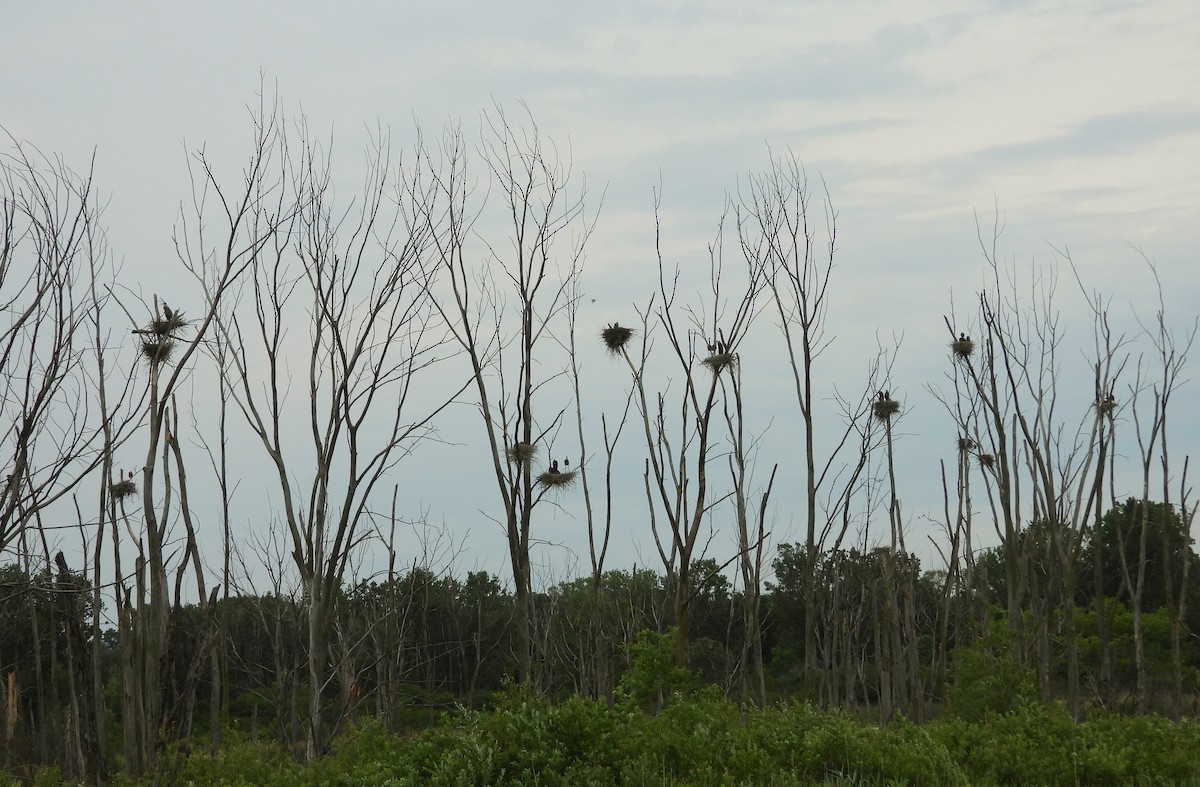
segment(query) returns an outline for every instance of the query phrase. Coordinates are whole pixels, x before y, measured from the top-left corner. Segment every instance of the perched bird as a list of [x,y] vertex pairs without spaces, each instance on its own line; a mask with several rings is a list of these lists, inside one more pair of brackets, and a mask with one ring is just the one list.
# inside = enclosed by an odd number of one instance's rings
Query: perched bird
[[550,465],[549,472],[556,474],[559,473],[559,464],[558,460],[552,460]]
[[570,462],[569,458],[564,458],[563,463],[563,467],[569,467]]
[[164,301],[162,305],[163,312],[165,316],[168,321],[173,320],[175,316],[175,314],[171,308]]

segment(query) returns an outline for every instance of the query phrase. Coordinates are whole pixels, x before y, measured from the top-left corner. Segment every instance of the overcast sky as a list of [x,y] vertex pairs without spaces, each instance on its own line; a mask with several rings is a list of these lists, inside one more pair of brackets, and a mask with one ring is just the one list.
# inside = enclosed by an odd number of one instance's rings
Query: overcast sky
[[[352,183],[369,129],[389,125],[398,145],[412,141],[415,126],[437,132],[448,120],[478,127],[479,113],[494,103],[517,109],[523,101],[544,133],[569,153],[596,195],[606,191],[598,227],[588,252],[588,294],[598,301],[589,318],[596,326],[627,313],[634,292],[647,286],[654,258],[653,191],[661,186],[665,237],[686,268],[689,253],[711,240],[727,194],[749,173],[767,167],[771,151],[792,151],[813,178],[823,178],[839,216],[835,311],[830,315],[838,339],[831,375],[860,373],[879,342],[902,338],[894,370],[905,413],[903,494],[913,533],[921,539],[940,512],[939,460],[952,461],[953,427],[926,385],[943,385],[946,362],[944,317],[953,298],[962,308],[985,279],[975,215],[990,227],[997,205],[1006,227],[998,247],[1004,259],[1021,264],[1062,262],[1055,249],[1068,249],[1087,285],[1112,297],[1113,312],[1135,328],[1132,311],[1151,317],[1155,308],[1153,281],[1142,256],[1154,259],[1167,292],[1168,318],[1185,328],[1200,306],[1200,5],[1193,0],[1098,2],[327,2],[10,4],[0,26],[0,127],[83,170],[94,153],[98,189],[108,196],[109,237],[130,287],[145,295],[168,291],[183,278],[171,245],[171,227],[187,192],[186,152],[203,145],[232,175],[248,153],[248,106],[263,80],[316,129],[327,130],[351,153],[337,160]],[[459,566],[507,574],[499,532],[478,513],[495,513],[494,481],[481,476],[478,496],[446,493],[424,478],[419,490],[407,489],[413,515],[426,514],[464,545]],[[558,577],[583,570],[586,560],[571,504],[552,514]],[[1173,445],[1190,454],[1200,445],[1200,395],[1191,383],[1177,399]],[[613,561],[653,561],[653,546],[635,522],[616,535]],[[1067,276],[1060,297],[1073,336],[1086,343],[1089,329],[1079,288]],[[794,498],[782,497],[773,528],[782,540],[800,538],[799,511]],[[693,253],[698,288],[707,276],[703,254]],[[780,406],[772,425],[794,421],[789,402]],[[472,466],[444,448],[436,459]],[[728,552],[728,536],[714,539],[714,553]]]

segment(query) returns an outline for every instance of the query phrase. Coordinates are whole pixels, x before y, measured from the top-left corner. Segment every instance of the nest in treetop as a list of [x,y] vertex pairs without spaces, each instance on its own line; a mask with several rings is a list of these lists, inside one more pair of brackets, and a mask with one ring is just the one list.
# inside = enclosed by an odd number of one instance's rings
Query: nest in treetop
[[633,337],[634,333],[633,329],[615,323],[605,328],[599,333],[606,347],[611,354],[617,355],[622,351],[629,340]]
[[957,441],[958,448],[960,451],[965,453],[974,450],[977,446],[974,440],[968,437],[960,437]]
[[960,338],[950,343],[950,346],[955,356],[960,359],[967,359],[972,355],[975,349],[975,342],[968,338]]
[[576,479],[577,471],[554,472],[549,470],[540,474],[537,479],[538,483],[547,488],[566,488],[571,486]]
[[983,467],[991,469],[995,464],[995,457],[991,454],[979,454],[978,457],[980,463]]
[[110,493],[112,497],[118,500],[134,495],[137,491],[137,487],[135,483],[132,479],[123,479],[110,485]]
[[900,402],[889,398],[878,398],[873,403],[873,414],[877,419],[885,421],[900,411]]
[[1111,418],[1117,405],[1115,398],[1110,394],[1095,401],[1095,407],[1099,415],[1107,416]]
[[157,318],[153,319],[146,330],[146,332],[161,337],[168,337],[188,324],[181,313],[173,311],[170,317]]
[[736,364],[737,360],[736,355],[731,352],[723,352],[710,355],[701,362],[710,369],[715,374],[719,373],[723,370]]
[[505,449],[505,451],[508,461],[514,464],[527,464],[535,457],[537,450],[536,445],[523,442],[519,442]]
[[144,338],[141,344],[142,353],[152,365],[159,365],[169,360],[175,349],[175,341],[167,336],[155,336],[151,338]]

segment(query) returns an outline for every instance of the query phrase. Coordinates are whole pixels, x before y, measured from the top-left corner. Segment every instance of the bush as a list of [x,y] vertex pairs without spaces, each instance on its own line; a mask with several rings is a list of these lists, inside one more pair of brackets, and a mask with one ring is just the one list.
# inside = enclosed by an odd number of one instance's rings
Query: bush
[[[639,709],[578,697],[554,705],[522,688],[510,686],[498,695],[495,710],[445,715],[438,726],[410,736],[391,735],[380,720],[371,720],[344,733],[329,756],[307,767],[294,763],[279,746],[251,742],[231,744],[219,757],[194,752],[176,772],[148,775],[141,783],[240,785],[494,785],[725,784],[735,785],[882,784],[936,785],[1078,784],[1083,785],[1200,783],[1200,724],[1173,724],[1164,718],[1104,716],[1078,725],[1062,705],[1024,701],[1004,714],[989,708],[977,722],[952,714],[926,725],[909,724],[902,716],[886,728],[860,722],[844,711],[826,711],[807,705],[741,709],[713,686],[687,695],[674,693],[661,712],[648,715]],[[56,771],[39,773],[38,785],[59,783]]]
[[951,666],[952,685],[950,692],[950,706],[953,714],[966,721],[979,722],[989,715],[1011,713],[1037,702],[1036,682],[1032,671],[1023,667],[1007,656],[999,656],[976,648],[959,648],[954,651]]
[[619,702],[646,710],[659,708],[672,694],[686,692],[692,684],[692,677],[688,670],[675,666],[674,651],[675,629],[671,629],[667,633],[659,634],[649,630],[640,631],[634,641],[626,646],[632,666],[619,678],[617,693]]
[[[170,783],[205,785],[299,785],[305,782],[305,770],[303,766],[295,762],[282,747],[274,743],[254,742],[242,742],[229,745],[215,756],[206,752],[193,750],[181,763],[177,772],[172,774],[159,774],[153,779],[156,784],[165,775]],[[173,757],[167,756],[161,767],[165,769],[171,768],[175,761]]]

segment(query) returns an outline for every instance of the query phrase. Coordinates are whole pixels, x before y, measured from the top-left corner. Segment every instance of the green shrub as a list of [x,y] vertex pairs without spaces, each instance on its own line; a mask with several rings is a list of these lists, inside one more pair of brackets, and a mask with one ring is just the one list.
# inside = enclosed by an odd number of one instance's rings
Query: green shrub
[[[343,733],[327,757],[309,766],[297,765],[279,745],[233,741],[219,757],[196,751],[173,772],[152,773],[138,783],[241,785],[573,785],[739,785],[880,784],[943,785],[1074,784],[1200,784],[1200,723],[1174,724],[1162,717],[1103,716],[1077,724],[1062,704],[1042,704],[1025,698],[1005,713],[988,706],[975,721],[953,713],[923,726],[899,718],[887,727],[863,723],[842,710],[827,711],[808,705],[740,708],[714,687],[672,696],[660,712],[650,715],[635,707],[576,697],[555,705],[521,687],[509,686],[497,696],[494,710],[443,715],[439,725],[405,737],[388,732],[383,722],[372,719]],[[37,784],[59,784],[57,770],[40,772]]]
[[[299,785],[304,783],[306,774],[303,766],[295,762],[282,747],[274,743],[248,741],[230,745],[214,756],[205,751],[194,750],[178,766],[178,770],[167,777],[170,782],[179,784],[247,786],[252,785]],[[175,761],[173,757],[165,757],[162,766],[165,770],[172,768]]]
[[1003,714],[1016,711],[1037,700],[1036,682],[1032,671],[1018,664],[1008,656],[999,656],[976,648],[959,648],[954,651],[951,667],[952,683],[950,694],[950,706],[953,714],[967,721],[980,721],[990,714]]
[[620,677],[616,693],[619,701],[646,710],[659,708],[672,694],[686,692],[692,686],[692,676],[687,670],[676,666],[674,656],[675,628],[662,635],[649,630],[640,631],[634,641],[626,645],[631,664],[630,668]]

